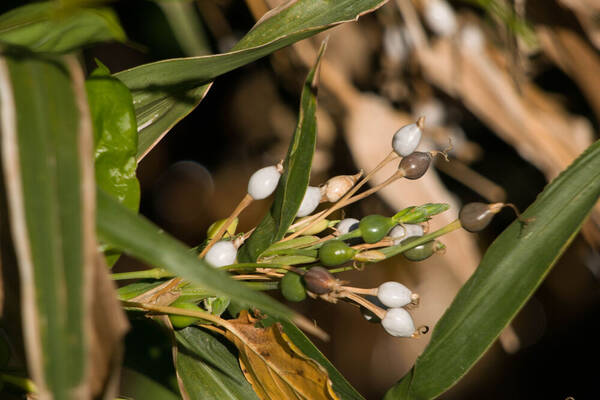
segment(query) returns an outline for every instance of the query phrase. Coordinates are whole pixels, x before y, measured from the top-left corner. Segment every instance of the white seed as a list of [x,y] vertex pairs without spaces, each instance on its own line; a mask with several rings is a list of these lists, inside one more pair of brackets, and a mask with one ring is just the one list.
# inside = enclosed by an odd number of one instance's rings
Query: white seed
[[237,254],[237,250],[233,243],[230,241],[221,240],[214,244],[206,254],[204,260],[205,261],[215,268],[224,266],[234,264],[236,259]]
[[276,166],[270,166],[257,170],[251,177],[248,184],[248,193],[253,199],[258,200],[264,199],[271,195],[275,190],[278,184],[281,175]]
[[393,308],[397,308],[402,307],[412,302],[412,294],[411,290],[399,282],[390,281],[384,283],[379,286],[377,296],[381,303],[388,307]]
[[423,227],[418,224],[405,224],[401,225],[397,225],[390,231],[389,236],[393,238],[398,238],[393,242],[396,244],[400,243],[401,241],[410,237],[418,237],[423,236],[424,232]]
[[352,218],[347,218],[342,220],[336,225],[336,229],[338,230],[340,234],[344,234],[348,233],[353,230],[355,230],[360,222],[358,219]]
[[390,308],[387,312],[381,323],[386,332],[391,335],[397,337],[411,337],[415,332],[415,326],[411,316],[404,308]]
[[401,128],[394,134],[392,142],[392,146],[394,151],[399,155],[403,157],[407,156],[415,151],[420,142],[422,135],[422,130],[414,123],[405,126]]
[[321,195],[321,201],[336,202],[346,194],[354,185],[360,176],[361,174],[355,175],[342,175],[333,177],[327,181],[324,185],[320,187]]
[[299,209],[297,213],[297,217],[303,217],[308,215],[312,213],[316,209],[320,202],[321,196],[320,188],[316,187],[308,186],[303,199],[300,205]]
[[455,14],[451,6],[444,0],[429,0],[425,6],[424,15],[425,20],[428,26],[432,31],[441,36],[449,36],[454,34],[457,30],[457,26],[458,26]]

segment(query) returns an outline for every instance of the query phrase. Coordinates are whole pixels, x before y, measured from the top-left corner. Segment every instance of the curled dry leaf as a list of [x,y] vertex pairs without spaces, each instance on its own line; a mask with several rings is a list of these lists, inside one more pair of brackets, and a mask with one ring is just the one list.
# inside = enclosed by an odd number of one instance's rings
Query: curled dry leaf
[[255,327],[256,319],[252,318],[247,311],[242,311],[237,319],[228,321],[226,336],[238,349],[241,368],[245,376],[259,397],[264,400],[295,399],[305,399],[318,400],[322,399],[335,400],[339,399],[332,389],[332,383],[325,369],[314,360],[304,355],[291,341],[278,323],[266,328]]

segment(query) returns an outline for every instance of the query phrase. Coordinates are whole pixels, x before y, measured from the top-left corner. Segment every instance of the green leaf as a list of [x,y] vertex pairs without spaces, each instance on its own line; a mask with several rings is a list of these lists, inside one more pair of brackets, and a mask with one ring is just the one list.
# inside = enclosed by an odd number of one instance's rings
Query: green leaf
[[190,399],[207,400],[225,400],[229,399],[236,400],[248,399],[259,400],[250,385],[242,374],[237,357],[232,354],[226,346],[213,336],[196,327],[189,327],[175,332],[178,350],[176,368]]
[[246,287],[242,284],[229,278],[227,274],[217,269],[213,268],[202,260],[198,259],[188,248],[175,239],[164,233],[157,227],[143,217],[134,213],[120,204],[100,189],[97,192],[97,228],[99,236],[103,241],[120,250],[151,265],[162,267],[175,273],[179,276],[216,295],[228,297],[241,303],[248,304],[275,315],[288,317],[293,314],[291,310],[269,297]]
[[139,140],[138,155],[139,160],[180,120],[192,111],[200,102],[206,94],[214,78],[227,72],[256,60],[295,42],[342,23],[356,20],[359,16],[372,11],[384,4],[387,0],[298,0],[277,8],[263,18],[230,52],[216,55],[166,60],[147,64],[118,73],[117,76],[132,90],[138,123]]
[[[138,210],[140,198],[140,187],[136,176],[137,130],[135,114],[132,97],[127,87],[117,79],[111,76],[109,70],[97,59],[98,68],[94,70],[86,82],[87,95],[94,129],[94,149],[96,182],[98,186],[113,196],[120,202],[134,211]],[[108,266],[113,266],[121,255],[113,249],[105,248],[104,252]]]
[[334,366],[306,336],[304,333],[288,320],[282,319],[274,319],[270,318],[263,321],[266,327],[274,322],[280,322],[286,334],[295,345],[307,356],[318,362],[322,366],[326,369],[333,385],[333,389],[340,399],[347,400],[365,400]]
[[208,54],[211,52],[210,42],[197,11],[193,0],[155,0],[157,4],[163,12],[174,34],[176,39],[184,53],[189,56],[198,56]]
[[433,331],[431,341],[410,372],[386,394],[386,399],[433,399],[455,384],[480,358],[531,296],[555,263],[576,235],[586,217],[600,196],[600,140],[591,146],[569,167],[563,173],[547,186],[532,205],[496,239],[486,252],[478,269],[462,288]]
[[240,249],[238,259],[242,262],[253,262],[273,243],[280,240],[285,234],[295,218],[309,183],[311,165],[316,143],[317,128],[316,123],[318,72],[320,61],[326,46],[324,42],[318,55],[315,64],[308,74],[304,83],[301,99],[298,124],[283,164],[284,172],[281,177],[275,195],[275,200],[270,210],[252,234]]
[[30,51],[61,53],[68,52],[90,44],[111,40],[125,41],[126,37],[115,14],[109,8],[89,8],[61,7],[59,2],[51,1],[30,4],[14,9],[0,16],[0,43],[26,47]]
[[165,387],[148,377],[134,370],[127,368],[123,368],[121,383],[121,396],[127,397],[125,398],[151,400],[178,400],[181,398]]
[[133,211],[138,211],[140,197],[140,189],[136,174],[137,129],[132,97],[127,87],[117,79],[111,76],[107,68],[98,61],[98,67],[91,75],[86,82],[86,87],[94,129],[95,163],[96,183],[104,190]]
[[75,393],[91,398],[87,371],[92,374],[87,365],[88,344],[87,325],[92,323],[91,303],[85,302],[86,292],[92,293],[90,277],[94,274],[85,274],[83,270],[94,271],[95,258],[94,215],[93,206],[92,137],[91,124],[85,108],[85,95],[82,71],[74,57],[40,58],[12,54],[5,48],[0,61],[0,87],[2,146],[2,166],[4,170],[13,239],[18,260],[22,286],[23,326],[29,371],[35,381],[40,397],[63,399]]

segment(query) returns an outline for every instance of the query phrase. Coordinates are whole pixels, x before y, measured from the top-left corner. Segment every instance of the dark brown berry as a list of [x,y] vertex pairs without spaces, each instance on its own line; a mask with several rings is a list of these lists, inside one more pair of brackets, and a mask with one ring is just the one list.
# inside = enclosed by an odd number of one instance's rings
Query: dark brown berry
[[407,156],[402,159],[399,165],[399,170],[402,171],[404,177],[408,179],[414,180],[418,179],[423,176],[428,169],[431,163],[432,157],[431,153],[423,152],[414,152]]
[[463,206],[459,213],[459,219],[461,224],[464,229],[470,232],[477,232],[481,231],[487,227],[491,221],[493,217],[497,212],[489,204],[478,202],[473,202]]
[[329,293],[337,286],[338,282],[336,278],[325,268],[317,266],[309,269],[304,275],[304,281],[308,290],[314,293],[319,295]]

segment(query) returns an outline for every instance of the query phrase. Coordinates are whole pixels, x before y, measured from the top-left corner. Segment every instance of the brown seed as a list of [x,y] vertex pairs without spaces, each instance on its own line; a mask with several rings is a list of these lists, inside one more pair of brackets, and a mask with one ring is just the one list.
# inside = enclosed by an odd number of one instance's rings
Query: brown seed
[[333,290],[338,283],[337,279],[325,268],[317,266],[309,269],[304,275],[304,279],[307,289],[312,292],[319,295],[329,293]]
[[401,171],[404,177],[408,179],[415,180],[423,176],[428,169],[431,163],[432,157],[430,153],[424,152],[414,152],[407,156],[402,159],[399,165],[399,171]]
[[491,221],[493,217],[498,211],[495,211],[489,204],[478,202],[473,202],[463,206],[459,213],[459,219],[463,228],[470,232],[478,232],[486,228]]

